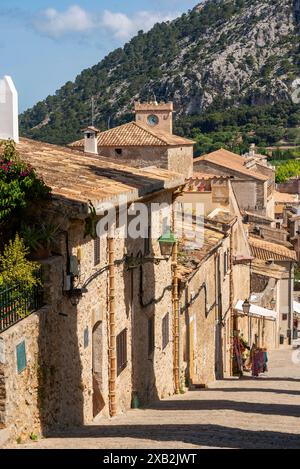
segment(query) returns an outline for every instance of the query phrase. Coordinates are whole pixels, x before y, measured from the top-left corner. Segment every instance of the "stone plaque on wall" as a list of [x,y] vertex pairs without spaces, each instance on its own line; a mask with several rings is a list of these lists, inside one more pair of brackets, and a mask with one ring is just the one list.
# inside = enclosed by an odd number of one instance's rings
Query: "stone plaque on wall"
[[23,372],[26,368],[27,367],[27,363],[26,350],[25,342],[24,340],[16,346],[17,364],[17,370],[19,374]]

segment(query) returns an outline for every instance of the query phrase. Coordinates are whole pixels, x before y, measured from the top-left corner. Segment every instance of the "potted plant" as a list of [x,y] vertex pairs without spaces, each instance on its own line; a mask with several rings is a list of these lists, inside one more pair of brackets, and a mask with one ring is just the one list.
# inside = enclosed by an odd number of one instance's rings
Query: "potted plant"
[[51,246],[57,235],[60,229],[59,225],[58,225],[44,223],[39,226],[35,225],[30,226],[28,225],[22,227],[22,235],[26,245],[30,248],[31,254],[31,258],[35,260],[41,260],[46,259],[51,256]]

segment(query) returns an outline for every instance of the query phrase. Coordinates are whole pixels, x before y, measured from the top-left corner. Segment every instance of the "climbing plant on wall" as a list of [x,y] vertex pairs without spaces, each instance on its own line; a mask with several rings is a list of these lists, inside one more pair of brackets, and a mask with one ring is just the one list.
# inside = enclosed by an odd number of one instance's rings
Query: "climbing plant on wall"
[[47,199],[51,191],[37,175],[34,169],[20,159],[13,141],[0,142],[0,239],[7,238],[13,235],[13,231],[17,229],[22,219],[22,215],[27,207],[34,202],[35,204],[40,200]]

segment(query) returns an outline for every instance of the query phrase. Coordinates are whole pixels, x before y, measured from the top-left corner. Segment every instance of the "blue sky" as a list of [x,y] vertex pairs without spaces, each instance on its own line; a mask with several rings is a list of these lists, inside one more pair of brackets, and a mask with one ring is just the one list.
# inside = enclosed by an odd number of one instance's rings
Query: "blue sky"
[[197,4],[197,0],[58,0],[0,0],[0,77],[11,74],[19,92],[19,101],[20,111],[24,110],[55,91],[68,80],[73,80],[82,70],[99,62],[107,53],[126,42],[140,29],[147,30],[156,22],[174,18]]

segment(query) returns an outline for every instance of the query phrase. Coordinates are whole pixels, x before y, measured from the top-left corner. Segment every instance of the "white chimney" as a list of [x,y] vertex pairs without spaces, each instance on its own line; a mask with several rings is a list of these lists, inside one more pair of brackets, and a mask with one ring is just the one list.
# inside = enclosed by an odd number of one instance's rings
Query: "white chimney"
[[18,143],[19,143],[19,137],[18,114],[18,94],[12,79],[10,76],[4,76],[4,78],[0,79],[0,140],[7,140],[11,139]]
[[98,155],[98,136],[100,132],[100,130],[92,126],[90,126],[83,130],[84,134],[84,151],[85,153],[96,154]]

